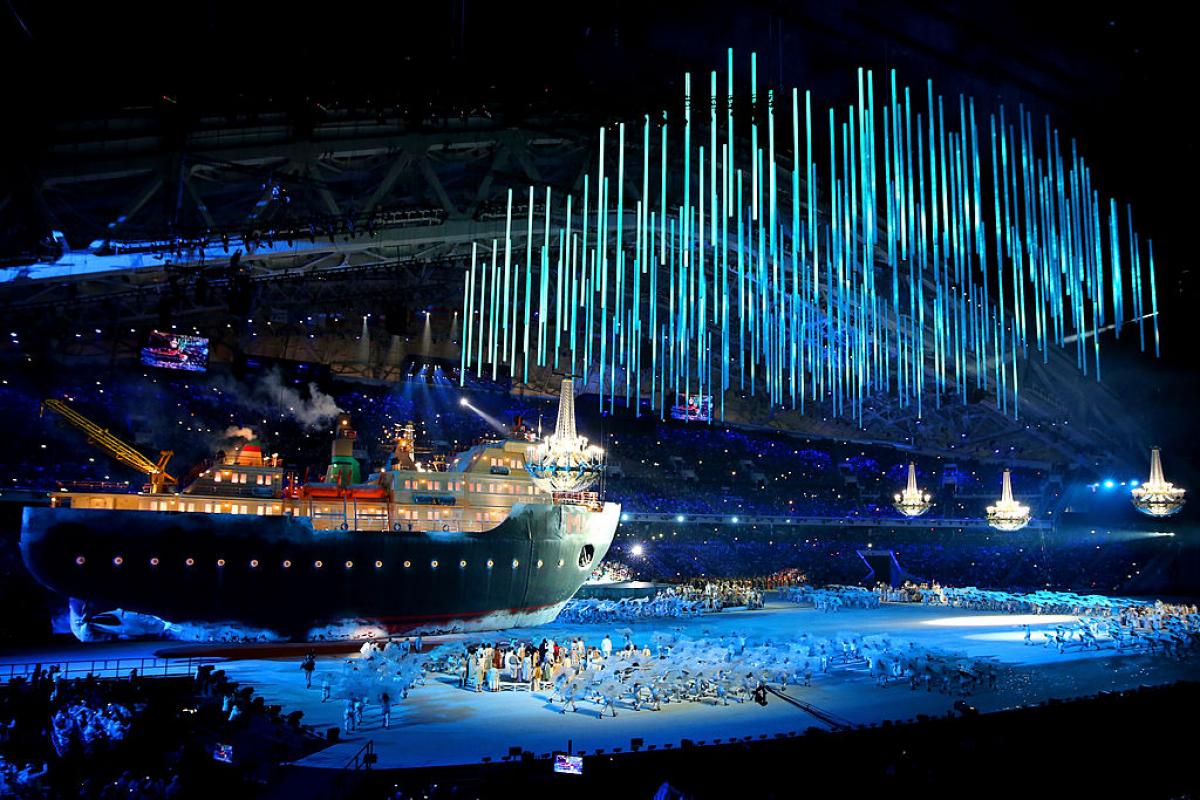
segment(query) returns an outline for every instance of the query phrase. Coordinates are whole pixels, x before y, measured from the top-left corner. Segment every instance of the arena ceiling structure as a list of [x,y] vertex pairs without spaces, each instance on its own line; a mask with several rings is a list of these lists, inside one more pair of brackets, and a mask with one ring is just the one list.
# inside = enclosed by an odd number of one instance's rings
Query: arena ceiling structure
[[[352,335],[365,315],[388,336],[413,334],[417,310],[459,308],[473,244],[507,237],[521,250],[526,230],[505,220],[526,217],[529,185],[578,194],[598,159],[600,126],[678,106],[685,73],[721,69],[727,48],[756,53],[763,85],[809,88],[822,105],[852,105],[855,67],[897,72],[917,86],[928,77],[949,97],[965,94],[1050,117],[1085,149],[1108,194],[1127,200],[1155,245],[1164,355],[1159,361],[1131,358],[1136,343],[1112,343],[1112,376],[1099,385],[1060,353],[1021,362],[1022,419],[973,401],[915,415],[882,396],[865,398],[853,420],[779,409],[750,398],[730,397],[730,420],[830,435],[876,438],[911,445],[957,437],[981,451],[1017,436],[1038,440],[1047,459],[1136,456],[1169,425],[1137,416],[1126,399],[1158,390],[1136,376],[1154,369],[1169,387],[1188,366],[1180,313],[1193,297],[1180,199],[1192,146],[1146,120],[1173,118],[1171,76],[1184,51],[1157,19],[1133,20],[1117,4],[1050,10],[1022,4],[982,8],[960,3],[859,4],[834,10],[815,4],[757,3],[733,16],[719,4],[533,9],[524,14],[461,0],[412,9],[346,8],[313,17],[269,5],[248,9],[218,1],[173,11],[147,2],[122,9],[80,10],[13,0],[4,21],[6,75],[20,76],[22,63],[54,58],[76,75],[71,81],[12,82],[0,200],[0,307],[17,328],[43,330],[45,351],[102,358],[133,350],[145,329],[166,324],[207,327],[228,354],[248,349],[337,364],[342,373],[387,379],[387,364],[356,364],[336,326],[313,327],[312,318],[341,320]],[[531,388],[550,391],[556,380],[550,374],[532,377]],[[107,334],[78,337],[83,317]],[[158,33],[166,21],[178,32],[166,41]],[[540,191],[534,194],[534,216],[544,215]]]

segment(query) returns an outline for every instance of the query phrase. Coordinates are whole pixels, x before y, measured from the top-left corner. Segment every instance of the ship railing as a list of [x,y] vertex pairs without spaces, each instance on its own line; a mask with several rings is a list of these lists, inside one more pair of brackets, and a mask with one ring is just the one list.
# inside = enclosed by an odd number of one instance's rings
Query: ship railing
[[[434,520],[412,520],[398,519],[390,522],[385,518],[359,518],[356,522],[353,517],[344,518],[340,515],[313,517],[315,531],[349,531],[367,533],[435,533],[466,532],[481,533],[494,529],[501,523],[497,521],[458,520],[454,519]],[[345,524],[345,528],[340,527]]]
[[597,512],[603,508],[603,504],[598,493],[594,492],[553,492],[552,496],[553,502],[557,505],[574,505],[583,506]]
[[131,672],[136,669],[138,678],[179,677],[193,676],[202,665],[215,663],[216,659],[186,658],[172,659],[149,657],[128,657],[101,659],[49,659],[33,662],[0,663],[0,683],[7,683],[16,678],[31,680],[40,668],[42,678],[48,678],[48,669],[56,666],[62,679],[87,677],[120,679],[130,677]]

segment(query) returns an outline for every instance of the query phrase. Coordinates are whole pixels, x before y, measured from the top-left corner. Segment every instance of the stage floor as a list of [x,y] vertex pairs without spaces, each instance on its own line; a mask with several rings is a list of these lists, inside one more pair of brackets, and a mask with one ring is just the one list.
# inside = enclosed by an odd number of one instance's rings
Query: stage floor
[[[445,675],[413,689],[408,699],[394,706],[390,730],[382,729],[378,705],[369,706],[363,729],[298,763],[309,766],[339,768],[368,740],[373,740],[381,769],[477,763],[486,757],[498,762],[514,746],[539,755],[572,747],[576,751],[629,749],[631,738],[641,737],[647,745],[679,747],[683,737],[696,742],[765,737],[827,727],[809,712],[769,695],[766,708],[753,703],[718,706],[703,704],[669,704],[661,711],[618,709],[617,717],[599,717],[597,707],[581,702],[577,713],[560,714],[548,701],[549,691],[477,693],[460,689],[455,680]],[[825,612],[774,602],[758,611],[730,611],[698,618],[631,625],[553,625],[494,634],[497,639],[520,637],[540,641],[545,635],[563,641],[582,634],[591,645],[622,628],[632,628],[635,643],[647,642],[652,632],[677,630],[692,638],[738,633],[751,637],[794,637],[807,632],[817,638],[851,634],[889,634],[895,639],[996,660],[1002,669],[996,689],[980,689],[966,700],[983,712],[1040,702],[1198,677],[1196,665],[1155,656],[1115,654],[1112,650],[1059,652],[1055,649],[1023,644],[1023,626],[1030,617],[905,605],[886,605],[880,609]],[[913,719],[918,714],[943,715],[950,711],[956,696],[911,689],[906,681],[878,688],[865,670],[842,670],[814,676],[812,687],[789,687],[788,695],[855,723]],[[304,711],[304,722],[322,728],[341,724],[341,702],[321,703],[321,671],[340,671],[345,657],[320,658],[312,689],[305,690],[298,660],[237,660],[223,665],[233,679],[251,685],[271,703]],[[1071,617],[1033,617],[1035,638]]]

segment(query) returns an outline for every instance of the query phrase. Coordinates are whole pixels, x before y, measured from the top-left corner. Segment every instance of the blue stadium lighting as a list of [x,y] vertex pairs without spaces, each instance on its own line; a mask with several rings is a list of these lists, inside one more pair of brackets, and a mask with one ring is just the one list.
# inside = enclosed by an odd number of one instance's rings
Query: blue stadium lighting
[[737,524],[739,521],[739,517],[735,516],[731,518],[732,523]]
[[631,554],[636,557],[641,557],[644,553],[644,549],[643,545],[639,543],[632,546],[631,550]]
[[1113,489],[1116,484],[1112,479],[1106,479],[1103,483],[1104,489]]
[[626,522],[628,522],[631,516],[627,513],[622,513],[621,516],[621,521]]
[[685,521],[685,519],[684,515],[680,514],[675,516],[676,522],[680,522],[681,523]]
[[1139,481],[1135,479],[1129,481],[1129,485],[1132,489],[1132,487],[1136,487],[1139,485]]

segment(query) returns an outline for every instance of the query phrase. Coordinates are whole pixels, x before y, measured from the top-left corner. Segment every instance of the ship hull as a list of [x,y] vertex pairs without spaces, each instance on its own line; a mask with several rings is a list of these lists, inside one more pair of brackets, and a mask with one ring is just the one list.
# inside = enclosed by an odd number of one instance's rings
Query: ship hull
[[231,625],[301,639],[323,629],[330,635],[361,635],[365,632],[434,632],[493,629],[551,621],[606,554],[618,524],[619,506],[607,503],[599,512],[570,505],[518,504],[501,524],[485,532],[315,531],[306,517],[26,508],[20,547],[26,566],[41,584],[72,599],[73,628],[82,639],[99,630],[119,636],[121,619],[160,619],[178,625]]

